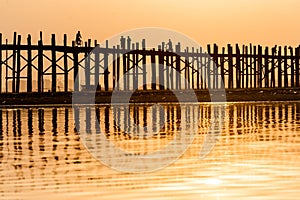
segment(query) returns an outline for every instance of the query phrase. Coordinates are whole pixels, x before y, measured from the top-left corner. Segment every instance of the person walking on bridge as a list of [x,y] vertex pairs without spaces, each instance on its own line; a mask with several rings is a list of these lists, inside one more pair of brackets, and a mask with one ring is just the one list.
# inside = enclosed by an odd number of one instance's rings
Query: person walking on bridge
[[76,35],[76,44],[77,46],[81,46],[82,44],[82,37],[80,31],[78,31]]

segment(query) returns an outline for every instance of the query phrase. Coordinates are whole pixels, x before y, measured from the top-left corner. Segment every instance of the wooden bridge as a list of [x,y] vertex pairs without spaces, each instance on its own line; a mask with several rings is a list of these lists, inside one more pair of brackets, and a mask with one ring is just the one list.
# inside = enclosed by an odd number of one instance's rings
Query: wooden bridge
[[[127,41],[127,45],[121,41],[119,45],[109,47],[108,40],[104,46],[99,46],[96,40],[92,43],[90,39],[81,46],[76,46],[74,41],[68,46],[67,34],[63,35],[63,45],[57,45],[55,35],[51,34],[51,44],[45,46],[41,32],[37,45],[33,45],[29,34],[25,45],[21,43],[21,36],[14,32],[12,44],[3,39],[0,33],[0,93],[40,92],[55,92],[60,91],[67,92],[98,87],[99,90],[108,91],[115,89],[122,90],[131,90],[141,84],[140,90],[163,90],[168,89],[177,90],[192,89],[196,90],[210,88],[215,89],[224,87],[232,89],[237,88],[284,88],[300,86],[299,75],[299,46],[295,48],[285,46],[272,48],[252,45],[245,46],[229,45],[220,49],[216,44],[207,46],[206,50],[200,47],[183,47],[178,43],[172,48],[165,49],[166,43],[162,42],[157,48],[147,48],[145,39],[138,42]],[[84,74],[79,79],[84,80],[84,85],[74,81],[78,74]],[[121,77],[125,78],[121,85],[116,84]],[[151,80],[152,85],[147,85],[147,79]],[[85,73],[78,73],[81,69]],[[47,83],[51,86],[46,87]],[[149,64],[150,68],[145,66]]]

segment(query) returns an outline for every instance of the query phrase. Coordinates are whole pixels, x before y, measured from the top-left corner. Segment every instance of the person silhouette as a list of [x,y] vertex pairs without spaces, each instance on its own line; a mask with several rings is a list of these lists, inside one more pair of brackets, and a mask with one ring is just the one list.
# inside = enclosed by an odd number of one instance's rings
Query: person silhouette
[[76,35],[76,42],[77,46],[81,46],[82,42],[82,39],[81,41],[82,37],[80,31],[78,31]]
[[126,40],[122,35],[120,39],[121,47],[123,49],[125,49],[125,46]]
[[170,38],[167,44],[166,43],[166,48],[168,51],[172,51],[172,42]]
[[128,35],[127,40],[127,49],[130,49],[131,47],[131,39]]

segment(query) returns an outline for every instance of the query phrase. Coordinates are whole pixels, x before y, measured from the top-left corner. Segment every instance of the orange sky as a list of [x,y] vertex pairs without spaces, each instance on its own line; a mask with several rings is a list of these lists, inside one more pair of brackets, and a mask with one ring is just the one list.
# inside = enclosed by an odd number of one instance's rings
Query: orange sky
[[0,5],[1,9],[0,16],[0,32],[4,33],[4,38],[11,38],[14,30],[25,37],[28,33],[32,34],[34,43],[37,40],[40,29],[44,32],[45,41],[49,39],[51,33],[56,33],[58,42],[61,42],[63,33],[67,33],[73,41],[77,30],[81,30],[84,39],[90,38],[102,41],[117,33],[131,29],[150,26],[163,27],[181,32],[194,39],[202,45],[210,43],[216,43],[221,46],[230,43],[235,43],[246,44],[251,43],[265,45],[287,45],[298,46],[300,42],[300,0],[204,0],[153,0],[149,1],[143,0],[53,0],[0,0]]

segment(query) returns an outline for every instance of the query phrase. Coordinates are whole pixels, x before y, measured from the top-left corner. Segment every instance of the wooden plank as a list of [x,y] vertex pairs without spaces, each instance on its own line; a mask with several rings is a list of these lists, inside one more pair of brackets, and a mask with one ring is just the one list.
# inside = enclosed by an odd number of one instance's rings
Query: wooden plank
[[[67,51],[64,51],[64,59],[63,57],[64,61],[64,92],[68,92],[68,58]],[[64,34],[64,38],[63,43],[66,48],[67,46],[67,34]]]
[[54,48],[56,45],[56,41],[55,34],[52,34],[51,40],[51,44],[53,48],[51,52],[52,58],[52,62],[51,60],[52,66],[52,85],[51,90],[52,92],[56,92],[56,85],[57,87],[56,83],[57,83],[56,75],[57,77],[56,72],[56,50],[55,52]]
[[27,56],[27,65],[28,63],[27,70],[27,92],[32,92],[32,50],[30,49],[31,43],[31,35],[28,35],[27,40],[27,44],[29,48],[28,47]]
[[16,91],[14,92],[19,93],[20,91],[20,79],[21,63],[21,52],[19,48],[19,47],[21,44],[21,35],[18,35],[17,45],[16,49],[17,47],[16,60],[16,65],[17,63],[16,68]]

